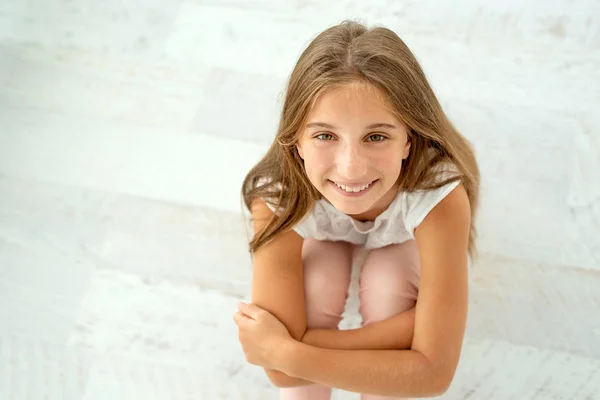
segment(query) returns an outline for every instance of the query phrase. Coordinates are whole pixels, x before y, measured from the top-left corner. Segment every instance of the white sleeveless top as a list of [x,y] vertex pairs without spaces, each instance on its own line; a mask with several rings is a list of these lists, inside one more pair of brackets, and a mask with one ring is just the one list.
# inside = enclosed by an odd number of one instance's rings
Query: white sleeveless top
[[[399,192],[388,208],[373,221],[361,222],[339,211],[330,203],[323,199],[317,200],[311,212],[293,228],[302,238],[313,238],[318,240],[345,241],[371,249],[380,248],[388,245],[402,243],[409,240],[414,239],[414,230],[434,207],[454,189],[460,184],[460,180],[456,180],[436,189],[422,190],[411,192]],[[268,206],[274,211],[274,207],[267,202]]]

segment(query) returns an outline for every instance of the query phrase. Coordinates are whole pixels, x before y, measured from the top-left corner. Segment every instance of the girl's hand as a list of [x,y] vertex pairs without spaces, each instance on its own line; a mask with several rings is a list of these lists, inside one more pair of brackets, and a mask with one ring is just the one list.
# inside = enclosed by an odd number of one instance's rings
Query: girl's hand
[[277,355],[283,353],[282,348],[294,340],[289,333],[287,329],[277,318],[267,311],[255,305],[251,304],[238,303],[238,311],[234,315],[234,320],[238,327],[239,333],[239,339],[248,362],[255,365],[270,369],[278,370],[278,364],[276,360]]

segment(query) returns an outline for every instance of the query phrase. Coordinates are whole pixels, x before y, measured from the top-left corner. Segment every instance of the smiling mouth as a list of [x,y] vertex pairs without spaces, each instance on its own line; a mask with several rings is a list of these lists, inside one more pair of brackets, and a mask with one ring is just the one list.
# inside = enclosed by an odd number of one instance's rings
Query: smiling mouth
[[330,180],[330,182],[337,186],[337,187],[345,192],[350,194],[355,193],[360,193],[365,191],[369,189],[377,180],[375,180],[369,183],[361,185],[352,185],[352,186],[339,183]]

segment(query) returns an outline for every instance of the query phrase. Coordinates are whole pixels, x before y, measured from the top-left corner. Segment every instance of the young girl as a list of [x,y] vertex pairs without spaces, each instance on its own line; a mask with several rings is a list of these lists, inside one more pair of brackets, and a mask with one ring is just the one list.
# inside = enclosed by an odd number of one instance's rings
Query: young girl
[[[395,33],[383,27],[368,29],[359,23],[346,21],[319,34],[302,54],[290,77],[276,138],[265,157],[250,171],[243,185],[243,198],[253,217],[254,235],[249,247],[253,255],[252,304],[241,303],[234,317],[239,330],[239,338],[248,362],[263,367],[284,400],[330,400],[332,387],[362,393],[362,400],[436,396],[446,391],[452,381],[460,355],[467,316],[468,254],[474,252],[474,217],[478,195],[479,173],[471,147],[448,120],[413,54]],[[337,330],[346,302],[353,258],[361,248],[368,252],[360,273],[360,312],[363,322],[361,329]]]

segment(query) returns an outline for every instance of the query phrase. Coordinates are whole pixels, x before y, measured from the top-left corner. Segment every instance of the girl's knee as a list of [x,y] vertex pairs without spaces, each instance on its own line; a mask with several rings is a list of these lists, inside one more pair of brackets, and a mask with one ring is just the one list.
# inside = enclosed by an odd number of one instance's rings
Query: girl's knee
[[375,294],[361,296],[359,312],[364,326],[377,322],[382,321],[409,310],[413,308],[416,304],[416,299],[411,295],[400,294],[388,295],[385,293],[373,293]]
[[307,325],[312,328],[335,328],[341,320],[348,292],[351,269],[351,247],[348,243],[338,242],[321,242],[313,240],[305,244],[303,251],[305,298],[307,317]]
[[360,279],[360,311],[364,325],[389,318],[402,312],[409,310],[415,306],[418,293],[419,278],[418,263],[418,254],[413,254],[417,247],[411,243],[407,244],[394,245],[372,251],[367,258],[362,269]]

